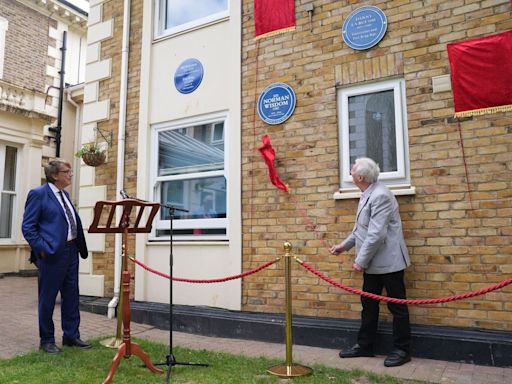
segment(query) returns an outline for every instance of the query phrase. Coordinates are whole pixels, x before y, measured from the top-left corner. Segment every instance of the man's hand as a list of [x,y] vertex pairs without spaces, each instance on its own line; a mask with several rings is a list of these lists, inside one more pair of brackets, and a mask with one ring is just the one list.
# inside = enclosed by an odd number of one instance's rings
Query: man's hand
[[330,253],[334,255],[337,255],[344,251],[344,248],[342,244],[340,243],[341,244],[334,245],[329,249]]
[[352,267],[353,267],[353,269],[359,272],[363,271],[363,269],[359,264],[355,263],[354,263]]

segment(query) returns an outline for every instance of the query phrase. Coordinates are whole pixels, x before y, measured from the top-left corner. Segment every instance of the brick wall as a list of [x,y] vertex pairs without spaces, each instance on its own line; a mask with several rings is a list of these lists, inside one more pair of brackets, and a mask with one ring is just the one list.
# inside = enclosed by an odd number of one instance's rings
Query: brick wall
[[[0,16],[4,17],[9,23],[6,35],[3,80],[14,85],[41,92],[45,92],[46,76],[46,66],[49,62],[48,53],[48,47],[50,43],[48,33],[49,33],[50,19],[38,12],[14,0],[2,0],[0,11]],[[54,84],[52,79],[49,84]]]
[[[402,77],[406,83],[408,137],[412,185],[416,187],[416,195],[398,197],[407,243],[413,264],[406,274],[409,298],[434,298],[477,289],[508,278],[512,270],[512,113],[502,113],[472,118],[461,123],[469,183],[467,185],[458,125],[453,119],[453,100],[451,91],[432,93],[432,77],[449,74],[446,44],[474,37],[483,36],[512,29],[511,3],[505,0],[485,1],[458,0],[454,1],[296,1],[297,31],[254,41],[253,0],[243,0],[242,89],[243,269],[248,270],[283,253],[283,241],[290,240],[294,247],[293,252],[332,278],[356,288],[361,287],[361,275],[350,270],[355,252],[332,257],[325,246],[340,241],[352,230],[358,200],[333,200],[333,192],[339,188],[339,148],[336,88],[379,80]],[[496,292],[467,300],[432,306],[411,306],[412,322],[418,324],[475,327],[512,331],[512,289],[508,287]],[[359,298],[327,284],[293,263],[293,307],[296,314],[358,319],[360,315]],[[364,5],[376,5],[384,11],[388,19],[388,31],[377,47],[364,51],[353,51],[342,41],[341,30],[345,18],[355,9]],[[270,312],[284,312],[284,262],[243,280],[243,310]],[[268,84],[286,81],[297,94],[297,105],[293,116],[283,124],[275,126],[266,125],[255,114],[255,104],[260,93]],[[278,171],[291,190],[290,197],[268,183],[266,170],[257,150],[262,134],[269,134],[277,154]],[[311,23],[304,8],[306,3],[315,5]],[[390,319],[385,304],[381,304],[385,318]]]
[[[110,120],[98,123],[98,128],[104,132],[112,132],[113,143],[108,152],[109,161],[103,166],[96,168],[96,185],[107,185],[107,200],[117,200],[121,197],[116,189],[117,155],[118,148],[119,98],[121,75],[121,62],[123,15],[123,0],[116,0],[103,3],[103,21],[114,19],[114,37],[101,43],[101,59],[112,58],[112,77],[100,82],[100,88],[99,100],[110,99]],[[142,14],[143,4],[142,0],[131,2],[131,16],[129,58],[129,66],[125,149],[124,190],[131,196],[136,196],[137,158],[139,88],[140,80],[139,75],[142,32]],[[114,235],[107,235],[105,252],[94,255],[94,271],[105,275],[105,296],[113,294],[114,278],[114,255],[115,239]],[[128,249],[133,256],[135,249],[135,240],[133,236],[129,239]],[[130,264],[129,269],[133,273],[134,265]]]

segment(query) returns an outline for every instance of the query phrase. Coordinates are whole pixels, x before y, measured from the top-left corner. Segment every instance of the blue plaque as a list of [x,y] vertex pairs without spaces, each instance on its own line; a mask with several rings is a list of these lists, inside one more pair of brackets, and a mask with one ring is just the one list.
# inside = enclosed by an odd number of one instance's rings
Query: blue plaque
[[292,115],[295,108],[296,98],[294,91],[290,86],[284,83],[274,83],[265,88],[258,100],[258,113],[261,119],[268,124],[275,125],[280,124],[287,120]]
[[383,37],[387,29],[387,18],[382,10],[374,6],[364,6],[355,10],[348,16],[343,25],[342,30],[342,36],[347,45],[353,49],[358,50],[364,50],[376,46]]
[[175,73],[174,80],[175,86],[178,91],[183,94],[188,94],[196,90],[202,81],[204,72],[203,67],[200,61],[194,58],[190,58],[181,63],[177,69]]

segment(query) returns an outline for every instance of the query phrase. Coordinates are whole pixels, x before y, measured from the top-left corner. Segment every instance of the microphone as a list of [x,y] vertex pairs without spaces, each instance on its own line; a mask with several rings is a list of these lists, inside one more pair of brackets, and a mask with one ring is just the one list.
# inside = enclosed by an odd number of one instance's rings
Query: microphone
[[130,198],[124,190],[120,190],[120,195],[121,195],[123,199],[128,199]]

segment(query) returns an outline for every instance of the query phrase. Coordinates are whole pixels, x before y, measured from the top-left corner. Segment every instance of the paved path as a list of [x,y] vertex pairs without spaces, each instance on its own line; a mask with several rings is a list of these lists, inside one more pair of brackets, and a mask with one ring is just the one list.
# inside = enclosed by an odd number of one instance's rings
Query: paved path
[[[356,368],[403,378],[421,380],[432,383],[449,384],[504,384],[512,382],[512,368],[499,368],[415,358],[409,363],[401,367],[387,368],[383,366],[384,357],[345,359],[339,359],[337,350],[295,345],[293,349],[293,362],[310,366],[316,363],[339,369],[352,369]],[[0,279],[0,358],[9,358],[15,355],[38,350],[39,344],[37,322],[37,282],[35,277],[17,277],[9,276]],[[252,357],[263,356],[285,360],[285,345],[253,341],[209,337],[173,332],[173,346],[179,346],[225,352]],[[118,321],[103,316],[86,312],[81,312],[81,333],[83,339],[87,339],[114,335]],[[169,340],[169,333],[147,325],[131,323],[132,335],[168,344]],[[60,331],[60,308],[56,308],[54,319],[56,329]],[[56,331],[56,339],[59,340],[60,332]]]

